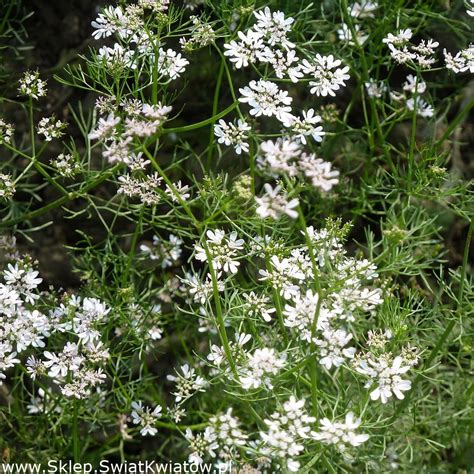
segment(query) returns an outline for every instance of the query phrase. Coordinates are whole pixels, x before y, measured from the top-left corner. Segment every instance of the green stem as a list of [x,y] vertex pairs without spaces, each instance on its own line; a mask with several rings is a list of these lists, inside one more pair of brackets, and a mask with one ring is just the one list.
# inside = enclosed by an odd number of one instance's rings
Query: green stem
[[[212,115],[213,116],[217,115],[217,111],[219,100],[220,91],[222,83],[223,75],[225,67],[225,61],[221,59],[221,62],[219,70],[215,89],[214,94],[213,102]],[[207,161],[208,169],[210,169],[212,162],[213,148],[215,137],[213,128],[211,128],[209,138],[208,152]]]
[[74,399],[73,418],[72,430],[73,446],[73,452],[74,462],[80,462],[80,455],[79,434],[79,429],[78,425],[79,421],[78,416],[78,401]]
[[219,113],[205,120],[190,125],[179,127],[162,129],[162,133],[183,133],[201,128],[214,123],[221,118],[225,116],[237,107],[238,103],[236,101],[225,109]]

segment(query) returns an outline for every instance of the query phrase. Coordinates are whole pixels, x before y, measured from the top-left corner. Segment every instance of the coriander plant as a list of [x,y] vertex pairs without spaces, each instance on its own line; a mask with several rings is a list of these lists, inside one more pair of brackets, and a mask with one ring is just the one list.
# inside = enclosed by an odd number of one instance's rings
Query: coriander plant
[[[194,466],[227,473],[468,472],[474,468],[474,387],[472,349],[474,306],[472,267],[473,206],[472,123],[474,55],[473,36],[474,1],[334,0],[138,0],[108,3],[90,12],[86,42],[43,71],[32,48],[28,63],[6,62],[0,73],[0,227],[0,445],[4,463],[37,463],[45,467],[53,459],[98,465],[150,460],[187,470]],[[0,33],[27,30],[29,23],[12,18],[12,12],[26,12],[20,0],[10,0],[0,14]],[[44,242],[53,242],[55,252],[44,251]]]

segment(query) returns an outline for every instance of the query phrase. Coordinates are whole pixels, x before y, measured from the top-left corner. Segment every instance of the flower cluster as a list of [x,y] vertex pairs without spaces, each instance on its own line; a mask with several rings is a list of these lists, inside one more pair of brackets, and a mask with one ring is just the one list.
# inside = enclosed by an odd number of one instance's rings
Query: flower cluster
[[180,372],[176,372],[176,376],[172,375],[167,376],[168,380],[176,383],[175,400],[176,404],[182,403],[192,396],[195,392],[202,391],[207,384],[205,380],[200,376],[196,375],[195,370],[186,364],[180,367]]
[[383,39],[383,43],[388,45],[392,57],[398,64],[413,63],[423,69],[431,69],[436,60],[435,56],[439,43],[432,39],[427,40],[429,41],[421,40],[418,45],[409,44],[414,32],[409,28],[398,31],[395,35],[390,33]]
[[348,412],[345,417],[344,422],[331,422],[327,417],[320,420],[321,427],[319,432],[312,432],[311,434],[313,438],[326,444],[332,444],[336,446],[339,451],[344,451],[351,446],[358,447],[369,439],[369,435],[365,434],[356,434],[355,430],[361,426],[361,419],[354,419],[354,413]]
[[270,217],[274,219],[278,219],[283,215],[287,214],[290,218],[294,219],[298,216],[298,212],[294,209],[300,204],[297,198],[289,200],[287,195],[282,190],[281,186],[279,185],[273,188],[268,182],[264,186],[265,195],[264,193],[261,197],[256,197],[255,199],[257,206],[256,211],[259,217],[263,218]]
[[158,431],[155,425],[156,421],[161,417],[162,406],[158,405],[152,410],[148,407],[144,407],[142,401],[133,401],[132,404],[133,411],[132,411],[131,415],[133,423],[140,426],[140,433],[143,437],[147,435],[154,436]]
[[64,135],[63,131],[67,124],[57,119],[53,116],[49,117],[45,117],[40,120],[37,127],[37,133],[44,136],[46,141],[51,141]]
[[365,387],[370,389],[370,398],[373,400],[379,400],[385,405],[394,394],[397,399],[404,399],[404,392],[411,389],[411,381],[407,379],[402,378],[408,371],[418,363],[418,359],[417,350],[413,351],[410,347],[403,348],[401,355],[394,357],[391,352],[386,352],[385,347],[392,335],[390,331],[385,331],[384,333],[370,332],[368,339],[368,344],[371,350],[366,353],[358,353],[354,359],[353,364],[355,370],[368,378]]
[[268,430],[260,432],[262,445],[260,449],[264,455],[271,459],[276,458],[280,460],[290,472],[298,472],[301,464],[295,459],[304,449],[304,444],[302,441],[308,438],[311,432],[311,424],[317,420],[313,417],[308,415],[304,407],[306,401],[297,399],[292,395],[283,405],[280,410],[272,414],[270,418],[263,420]]
[[214,133],[218,138],[218,143],[223,143],[227,146],[233,145],[236,153],[240,155],[243,151],[249,153],[248,137],[248,133],[252,128],[244,121],[239,118],[236,124],[231,122],[227,123],[222,119],[214,127]]
[[140,250],[152,260],[159,260],[162,268],[172,267],[178,263],[181,257],[183,240],[174,234],[170,234],[168,241],[161,239],[157,235],[153,236],[152,247],[144,243],[140,245]]
[[170,48],[165,49],[160,44],[156,44],[151,38],[150,32],[145,31],[144,26],[146,11],[149,7],[160,13],[166,11],[168,7],[168,1],[158,2],[141,2],[129,5],[124,9],[119,6],[115,7],[109,6],[90,24],[95,30],[92,35],[96,40],[115,35],[119,41],[114,43],[112,47],[104,46],[98,50],[98,58],[112,73],[123,72],[129,69],[133,70],[138,68],[140,63],[150,61],[151,64],[157,64],[157,71],[159,75],[159,80],[167,81],[176,79],[182,74],[189,63],[181,54]]
[[240,264],[235,258],[239,250],[242,250],[244,242],[243,239],[237,239],[237,232],[231,232],[228,237],[223,230],[218,229],[215,231],[209,230],[206,232],[207,240],[205,245],[196,245],[195,247],[196,253],[195,258],[200,261],[208,261],[208,253],[210,256],[214,269],[226,272],[236,273]]
[[8,200],[9,199],[14,195],[16,190],[14,181],[11,176],[10,174],[0,173],[0,198]]
[[76,340],[65,342],[60,351],[43,350],[44,360],[31,355],[26,362],[26,370],[33,380],[48,375],[60,387],[61,393],[67,397],[84,398],[90,395],[93,388],[104,382],[106,377],[101,366],[109,357],[109,352],[101,340],[101,335],[97,328],[106,318],[110,310],[104,303],[95,298],[69,297],[67,303],[61,303],[48,313],[43,313],[38,306],[41,296],[37,288],[42,281],[38,273],[26,258],[9,264],[3,272],[4,283],[0,284],[0,316],[2,328],[0,335],[1,358],[0,367],[0,379],[5,378],[4,371],[20,362],[19,355],[30,348],[46,349],[47,339],[54,333],[71,333]]
[[7,143],[7,144],[11,143],[13,137],[14,129],[12,125],[6,122],[1,118],[0,119],[0,143]]
[[20,80],[19,85],[19,89],[20,94],[30,97],[33,99],[38,99],[45,96],[47,92],[46,86],[46,82],[40,79],[38,71],[33,72],[28,70]]
[[325,192],[330,191],[334,185],[338,184],[339,180],[338,177],[340,173],[336,170],[332,170],[332,164],[319,158],[313,153],[308,154],[303,152],[298,142],[288,139],[279,139],[276,141],[269,140],[261,143],[260,148],[261,153],[257,160],[259,167],[265,172],[274,177],[281,175],[294,176],[301,175],[309,179],[314,187]]
[[188,38],[184,37],[180,38],[180,43],[183,50],[187,52],[193,51],[195,49],[204,47],[213,43],[216,38],[216,34],[214,30],[210,24],[193,15],[189,18],[192,20],[192,25],[190,28],[190,37]]
[[75,175],[80,172],[81,168],[80,164],[76,160],[75,156],[71,154],[67,154],[61,153],[55,158],[50,161],[51,165],[56,168],[58,175],[69,178]]
[[147,175],[143,178],[133,176],[128,174],[120,176],[118,179],[120,183],[117,193],[119,194],[123,194],[131,198],[138,198],[143,203],[149,205],[157,205],[161,200],[160,186],[162,182],[162,178],[156,173],[151,175]]

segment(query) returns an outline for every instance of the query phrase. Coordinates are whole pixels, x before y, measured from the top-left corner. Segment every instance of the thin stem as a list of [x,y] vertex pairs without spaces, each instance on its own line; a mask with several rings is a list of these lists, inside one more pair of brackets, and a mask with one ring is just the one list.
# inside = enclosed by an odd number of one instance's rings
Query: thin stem
[[[221,59],[216,85],[214,93],[212,112],[212,116],[217,115],[217,111],[219,100],[220,91],[222,83],[223,75],[225,67],[225,61]],[[212,162],[213,148],[215,137],[214,131],[212,127],[211,128],[209,138],[208,152],[207,161],[208,169],[210,169]]]
[[79,429],[78,425],[79,421],[78,416],[78,400],[74,400],[73,415],[72,431],[73,445],[73,452],[74,462],[80,462],[80,454],[79,433]]
[[192,124],[186,126],[171,128],[166,128],[162,129],[162,133],[183,133],[201,128],[214,123],[221,118],[225,116],[237,107],[238,103],[236,101],[225,109],[219,113],[205,120]]

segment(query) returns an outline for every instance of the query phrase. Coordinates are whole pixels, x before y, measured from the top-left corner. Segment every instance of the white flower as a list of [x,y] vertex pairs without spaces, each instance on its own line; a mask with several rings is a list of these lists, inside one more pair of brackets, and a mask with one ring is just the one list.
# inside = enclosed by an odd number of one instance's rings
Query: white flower
[[13,178],[10,174],[0,173],[0,199],[4,199],[6,200],[12,198],[16,191],[15,182]]
[[25,95],[35,99],[45,96],[47,91],[46,86],[46,82],[39,78],[39,72],[27,71],[19,82],[19,91],[21,95]]
[[191,196],[190,189],[189,185],[182,184],[181,180],[176,181],[178,182],[173,183],[174,191],[167,183],[165,186],[165,194],[167,194],[173,202],[180,202],[177,195],[178,194],[180,198],[184,201],[188,200]]
[[15,265],[9,264],[3,274],[6,285],[20,294],[26,302],[32,303],[39,298],[39,295],[34,293],[34,291],[43,280],[38,277],[39,273],[31,268],[20,268],[17,262]]
[[150,260],[161,260],[161,267],[165,268],[173,266],[181,258],[183,241],[178,237],[170,233],[168,241],[164,240],[157,236],[153,236],[153,247],[143,244],[140,245],[140,250],[149,256]]
[[271,322],[271,314],[276,312],[276,308],[268,308],[267,305],[271,299],[263,295],[258,295],[252,291],[249,293],[244,293],[242,297],[246,300],[245,307],[248,312],[253,315],[260,316],[267,322]]
[[323,356],[319,359],[319,363],[324,366],[328,371],[333,366],[338,367],[343,364],[346,358],[353,358],[356,350],[355,348],[344,348],[353,336],[349,333],[342,329],[334,330],[329,328],[323,331],[323,339],[318,339],[314,342],[320,347],[320,355]]
[[259,269],[259,274],[261,275],[260,280],[268,280],[272,286],[281,292],[282,296],[286,299],[294,298],[299,296],[299,287],[294,282],[294,280],[303,281],[305,278],[305,274],[287,258],[280,259],[275,254],[270,259],[270,270]]
[[97,40],[103,37],[108,37],[118,31],[122,36],[126,36],[127,31],[124,27],[125,23],[125,19],[124,14],[120,7],[107,6],[98,16],[95,20],[91,22],[91,26],[96,30],[91,35]]
[[457,54],[453,56],[444,49],[443,51],[445,58],[446,67],[456,73],[464,72],[469,70],[470,73],[474,73],[474,46],[472,43],[469,47],[456,53]]
[[430,68],[435,63],[436,59],[434,56],[436,52],[435,50],[440,44],[432,39],[427,40],[429,41],[421,40],[418,45],[414,45],[410,48],[417,54],[415,60],[421,68]]
[[325,97],[328,95],[335,96],[335,91],[336,91],[345,86],[345,82],[351,77],[347,73],[349,69],[348,65],[342,68],[338,67],[342,64],[341,60],[335,59],[333,55],[323,56],[317,54],[315,58],[314,62],[309,62],[307,59],[303,60],[302,67],[304,73],[312,76],[313,80],[310,81],[309,85],[311,86],[310,93]]
[[350,15],[354,18],[374,18],[374,13],[379,7],[378,2],[369,0],[363,0],[360,2],[355,2],[350,6],[348,7],[348,11]]
[[[352,31],[346,23],[342,23],[341,28],[337,30],[338,36],[341,41],[344,41],[351,45],[355,45],[356,43],[354,39]],[[368,39],[369,35],[365,33],[361,30],[361,26],[358,24],[354,24],[354,30],[356,34],[357,43],[361,45]]]
[[172,106],[166,106],[161,104],[161,101],[156,104],[148,104],[146,103],[142,105],[141,112],[144,116],[148,118],[153,120],[157,126],[161,125],[168,118],[168,114],[172,111]]
[[[284,322],[285,326],[296,329],[297,330],[302,341],[311,342],[312,336],[311,332],[314,319],[315,318],[319,299],[318,294],[309,289],[308,289],[305,294],[298,294],[294,299],[294,306],[286,304],[283,313],[285,317]],[[320,328],[322,318],[318,318],[318,328]]]
[[412,94],[423,94],[426,90],[427,86],[425,82],[420,79],[419,79],[411,74],[409,74],[406,79],[405,83],[403,85],[403,90],[410,92]]
[[0,144],[3,143],[11,143],[13,137],[14,131],[14,129],[12,125],[6,122],[1,118],[0,119]]
[[242,95],[239,99],[240,102],[247,103],[251,106],[250,114],[257,117],[262,115],[269,116],[274,116],[283,123],[288,120],[291,109],[290,105],[293,99],[288,96],[288,92],[280,90],[276,84],[270,81],[260,79],[258,82],[253,80],[244,88],[238,89]]
[[158,405],[152,410],[148,407],[144,408],[141,401],[133,401],[131,407],[132,405],[133,410],[131,414],[133,423],[141,426],[140,432],[143,437],[147,435],[154,436],[158,432],[157,428],[154,426],[157,419],[161,417],[162,406]]
[[185,432],[185,437],[189,444],[191,452],[189,456],[188,461],[193,464],[201,464],[206,456],[214,458],[216,454],[215,450],[218,448],[217,437],[216,433],[211,427],[207,427],[203,433],[195,434],[192,433],[191,429],[187,428]]
[[144,8],[149,8],[156,12],[163,12],[167,10],[169,5],[170,0],[138,0],[138,4]]
[[177,53],[173,50],[169,48],[166,51],[160,47],[159,51],[158,62],[158,72],[168,77],[172,80],[178,78],[184,72],[186,67],[189,63],[189,61],[182,57],[181,53]]
[[100,332],[95,328],[98,323],[105,321],[108,314],[111,310],[104,302],[96,298],[89,298],[87,297],[83,299],[81,307],[77,308],[73,320],[73,330],[84,343],[96,341],[100,338]]
[[394,44],[390,43],[387,45],[389,46],[390,54],[393,59],[400,64],[404,64],[408,62],[416,59],[417,57],[416,53],[410,52],[406,45],[401,49],[397,48]]
[[285,18],[284,12],[278,11],[272,13],[269,7],[265,7],[264,9],[253,13],[258,20],[254,28],[256,31],[266,38],[267,42],[272,46],[276,45],[280,45],[286,48],[292,48],[296,46],[287,39],[287,33],[291,30],[291,26],[295,19],[291,17]]
[[369,78],[368,82],[365,83],[365,87],[367,91],[368,96],[371,97],[377,98],[381,98],[386,91],[388,90],[388,86],[383,82],[382,81],[378,81],[378,82],[373,79]]
[[16,364],[20,363],[20,360],[16,358],[17,352],[12,352],[12,345],[8,342],[4,342],[0,341],[0,385],[2,384],[1,380],[6,378],[3,372],[12,367]]
[[292,129],[294,139],[299,139],[303,144],[307,144],[306,137],[311,136],[315,142],[321,142],[324,135],[323,127],[318,125],[322,120],[320,116],[315,114],[314,109],[311,108],[307,111],[302,111],[303,118],[292,116],[289,122],[284,124],[286,126]]
[[[274,50],[267,47],[264,51],[261,61],[271,64],[277,77],[281,79],[288,76],[292,82],[297,83],[303,76],[299,62],[299,59],[296,55],[295,50]],[[297,65],[292,66],[293,62]]]
[[327,192],[331,190],[333,186],[339,184],[339,171],[332,169],[332,164],[316,157],[314,154],[303,154],[300,159],[298,165],[300,169],[304,173],[306,177],[310,178],[312,185],[322,191]]
[[67,154],[61,153],[54,159],[50,160],[51,165],[55,167],[58,174],[64,177],[71,177],[78,173],[81,169],[81,165],[77,161],[76,157],[71,154]]
[[390,45],[394,45],[398,46],[406,44],[412,37],[413,33],[411,29],[407,28],[407,29],[401,30],[395,35],[394,36],[391,32],[381,41],[384,43]]
[[274,189],[269,183],[264,184],[265,194],[261,197],[256,197],[255,200],[258,206],[256,210],[257,214],[262,218],[270,217],[274,219],[278,219],[285,214],[294,219],[298,216],[298,212],[294,209],[299,205],[298,199],[288,200],[286,195],[281,192],[281,186],[277,185]]
[[223,445],[232,449],[238,447],[245,446],[248,436],[240,428],[240,420],[232,414],[233,409],[231,407],[227,409],[226,413],[219,414],[210,418],[209,422],[218,439]]
[[320,431],[310,433],[313,438],[326,444],[334,444],[341,452],[351,446],[358,447],[369,439],[369,435],[365,434],[356,434],[355,431],[361,424],[361,419],[354,419],[354,412],[348,412],[345,417],[345,421],[343,422],[330,421],[327,417],[320,420]]
[[313,417],[309,416],[304,408],[305,399],[298,400],[293,396],[290,397],[279,411],[273,413],[268,419],[264,419],[264,422],[267,427],[267,431],[260,431],[260,438],[264,444],[260,451],[270,459],[279,458],[285,463],[287,468],[292,472],[298,472],[300,466],[299,462],[293,459],[304,451],[304,446],[303,441],[308,438],[311,430],[309,425],[317,420]]
[[51,141],[55,138],[60,138],[63,134],[62,130],[68,125],[61,121],[56,119],[53,115],[49,117],[45,117],[40,120],[37,127],[37,133],[44,135],[46,141]]
[[365,387],[367,388],[372,387],[374,383],[376,386],[370,393],[370,399],[375,400],[380,399],[383,404],[387,403],[388,399],[394,394],[399,400],[404,398],[403,392],[411,389],[411,381],[402,379],[400,376],[412,368],[408,365],[402,365],[404,362],[403,357],[397,356],[393,360],[389,357],[380,357],[376,360],[370,356],[357,361],[356,370],[370,378]]
[[262,349],[256,349],[253,354],[249,355],[246,364],[246,368],[242,370],[240,377],[240,383],[245,390],[252,388],[256,389],[264,384],[269,389],[273,388],[267,375],[276,375],[282,367],[284,367],[286,359],[283,355],[279,357],[274,348],[264,348]]
[[[202,281],[195,275],[187,274],[186,279],[182,280],[185,285],[189,286],[188,292],[193,298],[195,302],[199,302],[202,306],[212,296],[213,292],[213,284],[210,273],[206,275],[206,280]],[[225,287],[222,281],[218,280],[218,291],[220,292],[224,291]],[[221,275],[220,273],[217,276],[218,279]]]
[[100,117],[95,130],[91,131],[88,136],[89,139],[94,140],[94,139],[107,140],[113,139],[115,132],[115,128],[120,122],[120,117],[116,116],[113,114],[109,114],[106,119]]
[[[30,400],[30,404],[28,404],[27,409],[29,414],[34,414],[50,412],[61,413],[61,407],[54,402],[54,396],[49,389],[46,393],[42,388],[39,388],[36,396],[33,395]],[[47,396],[45,399],[45,394]]]
[[0,311],[7,313],[14,310],[16,305],[22,304],[22,300],[21,300],[19,292],[8,285],[0,284]]
[[176,371],[177,376],[171,375],[166,376],[168,380],[176,383],[176,390],[173,394],[175,398],[176,403],[182,403],[188,399],[197,392],[202,392],[207,384],[206,380],[202,377],[197,375],[194,368],[190,368],[188,364],[185,364],[180,367],[181,373]]
[[240,155],[242,151],[249,153],[248,133],[252,128],[244,121],[240,119],[237,120],[237,124],[233,123],[227,123],[222,119],[220,119],[217,125],[214,126],[214,133],[218,138],[218,143],[223,143],[227,146],[233,145],[236,153]]
[[296,141],[280,138],[275,141],[269,140],[265,141],[260,144],[260,149],[263,155],[256,160],[259,166],[270,171],[271,175],[280,174],[286,174],[290,176],[296,175],[298,171],[295,161],[301,154],[300,144]]
[[474,0],[467,0],[465,4],[466,8],[466,12],[469,16],[474,17]]
[[137,153],[132,153],[129,155],[124,157],[123,161],[131,171],[145,170],[146,166],[150,163],[150,161],[143,158],[143,154],[144,153],[141,152]]
[[134,57],[134,52],[130,50],[126,49],[119,43],[115,43],[112,48],[107,46],[101,47],[98,51],[98,60],[103,62],[109,67],[113,69],[117,67],[121,69],[126,68],[137,69],[137,64]]
[[53,378],[65,378],[69,371],[74,372],[78,371],[85,358],[78,354],[78,347],[76,343],[67,342],[62,351],[58,354],[45,351],[44,355],[47,359],[43,365],[49,369],[48,375]]
[[406,101],[406,105],[409,111],[414,111],[416,106],[416,111],[418,115],[425,118],[431,118],[434,114],[434,108],[424,100],[418,97],[417,96],[415,100],[414,96]]
[[130,146],[132,142],[132,137],[128,137],[124,139],[113,140],[106,145],[103,150],[103,155],[111,164],[119,162],[122,163],[131,163],[131,158]]
[[251,30],[249,30],[246,34],[240,31],[237,32],[240,41],[233,40],[228,44],[224,44],[224,48],[226,48],[224,55],[229,57],[231,61],[237,69],[247,66],[254,63],[258,60],[262,60],[263,56],[264,45],[261,33]]
[[35,356],[30,356],[26,361],[26,370],[30,376],[32,380],[35,380],[37,376],[41,376],[42,375],[46,372],[46,369],[44,365],[42,360],[38,360]]
[[[208,251],[212,260],[213,267],[217,270],[222,270],[226,272],[237,273],[240,262],[234,259],[238,252],[243,249],[244,239],[237,239],[237,232],[233,231],[227,237],[224,230],[217,229],[216,231],[209,230],[206,232],[207,238],[207,245]],[[200,261],[207,261],[207,255],[205,249],[201,246],[196,244],[195,247],[196,253],[195,258]]]

